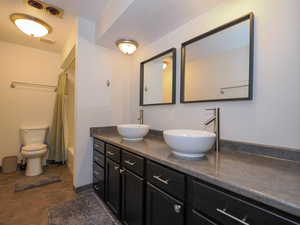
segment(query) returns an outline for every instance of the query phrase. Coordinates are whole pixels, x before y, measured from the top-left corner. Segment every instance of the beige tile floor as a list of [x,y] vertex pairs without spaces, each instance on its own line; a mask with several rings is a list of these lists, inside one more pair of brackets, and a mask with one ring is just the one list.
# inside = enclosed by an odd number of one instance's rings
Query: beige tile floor
[[73,190],[72,181],[72,177],[68,169],[63,166],[51,166],[45,169],[45,173],[49,173],[58,175],[62,178],[62,182],[47,185],[47,186],[37,188],[15,193],[14,190],[14,186],[17,179],[23,178],[23,172],[19,171],[14,173],[8,174],[0,173],[0,225],[48,225],[48,208],[66,200],[76,199],[76,194]]

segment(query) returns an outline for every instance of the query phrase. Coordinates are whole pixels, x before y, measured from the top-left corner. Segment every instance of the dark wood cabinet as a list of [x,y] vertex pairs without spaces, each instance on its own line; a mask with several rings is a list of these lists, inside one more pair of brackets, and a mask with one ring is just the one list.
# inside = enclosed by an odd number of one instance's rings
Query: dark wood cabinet
[[104,142],[100,141],[101,140],[94,139],[93,150],[93,187],[95,191],[95,192],[100,198],[104,200],[105,196],[105,155],[104,157],[105,151],[105,146]]
[[169,224],[176,225],[184,225],[184,204],[162,191],[152,185],[148,183],[147,186],[146,210],[146,225],[165,225]]
[[143,225],[144,214],[143,209],[144,211],[144,179],[140,177],[139,177],[127,170],[123,169],[121,170],[122,174],[122,222],[127,225]]
[[185,174],[156,162],[110,144],[104,143],[102,140],[94,139],[93,174],[93,184],[95,192],[103,199],[112,211],[122,222],[125,225],[239,225],[300,225],[300,219],[289,214],[265,205],[258,202],[191,176]]
[[112,211],[118,216],[120,216],[120,202],[121,198],[120,187],[121,182],[120,175],[120,165],[116,163],[109,159],[107,159],[106,162],[106,184],[105,182],[106,188],[106,202]]

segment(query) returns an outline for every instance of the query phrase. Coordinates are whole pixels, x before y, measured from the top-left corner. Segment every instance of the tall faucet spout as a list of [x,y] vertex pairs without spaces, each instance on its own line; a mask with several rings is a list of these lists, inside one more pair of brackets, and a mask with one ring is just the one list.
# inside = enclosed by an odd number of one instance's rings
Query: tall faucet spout
[[213,116],[210,118],[205,122],[204,121],[205,126],[207,126],[216,120],[216,116]]
[[140,114],[138,120],[140,124],[143,124],[144,122],[144,110],[142,109],[140,109],[139,114]]
[[209,119],[204,123],[206,126],[213,122],[214,122],[214,130],[216,134],[216,141],[215,145],[217,154],[219,152],[220,142],[220,109],[218,108],[213,108],[211,109],[206,109],[208,110],[212,110],[214,113],[213,117],[212,117]]

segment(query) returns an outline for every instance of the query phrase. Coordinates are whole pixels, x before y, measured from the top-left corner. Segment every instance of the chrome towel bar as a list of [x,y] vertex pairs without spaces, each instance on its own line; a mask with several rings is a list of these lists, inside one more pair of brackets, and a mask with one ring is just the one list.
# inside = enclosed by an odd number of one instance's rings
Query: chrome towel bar
[[53,85],[49,85],[34,83],[26,82],[12,81],[10,87],[12,88],[16,88],[18,85],[23,86],[37,87],[46,88],[53,88],[56,93],[57,89],[57,86]]

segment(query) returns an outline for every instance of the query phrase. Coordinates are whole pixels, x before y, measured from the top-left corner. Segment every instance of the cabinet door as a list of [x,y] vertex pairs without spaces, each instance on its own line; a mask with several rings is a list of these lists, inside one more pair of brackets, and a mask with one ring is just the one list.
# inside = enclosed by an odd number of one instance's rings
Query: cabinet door
[[95,191],[98,195],[99,196],[103,199],[104,199],[105,187],[104,182],[105,184],[104,175],[104,168],[103,168],[96,163],[94,161],[93,166],[93,186]]
[[122,173],[122,220],[124,224],[129,225],[142,225],[143,223],[143,214],[144,192],[144,179],[141,178],[126,170]]
[[169,195],[155,187],[150,184],[147,184],[147,192],[146,221],[146,225],[165,225],[169,224],[176,225],[184,225],[184,211],[183,204]]
[[107,158],[106,163],[106,201],[108,205],[114,213],[118,216],[120,215],[120,187],[121,189],[120,182],[120,165],[114,162]]

